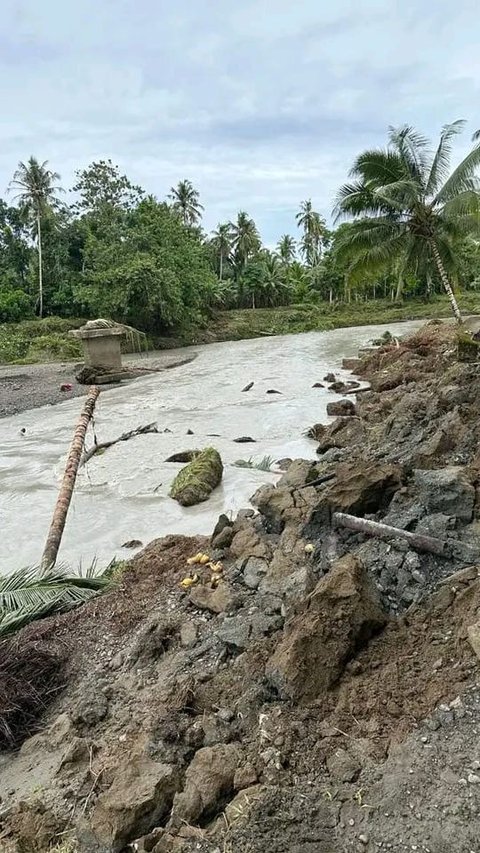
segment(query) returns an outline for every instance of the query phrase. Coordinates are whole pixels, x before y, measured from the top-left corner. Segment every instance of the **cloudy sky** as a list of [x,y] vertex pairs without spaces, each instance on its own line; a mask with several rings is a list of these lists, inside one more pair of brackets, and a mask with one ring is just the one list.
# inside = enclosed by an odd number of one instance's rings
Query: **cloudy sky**
[[199,188],[206,209],[205,226],[209,229],[244,208],[256,219],[266,243],[273,244],[281,233],[295,232],[294,214],[301,199],[311,197],[316,207],[328,218],[336,188],[345,178],[354,155],[364,147],[382,144],[388,124],[412,123],[433,136],[445,122],[464,117],[469,123],[462,142],[466,147],[472,131],[480,126],[480,17],[476,0],[301,0],[81,0],[1,0],[0,55],[2,118],[0,129],[0,196],[4,191],[18,161],[33,154],[59,171],[66,189],[73,184],[74,170],[96,159],[110,157],[135,181],[162,198],[179,179],[188,178]]

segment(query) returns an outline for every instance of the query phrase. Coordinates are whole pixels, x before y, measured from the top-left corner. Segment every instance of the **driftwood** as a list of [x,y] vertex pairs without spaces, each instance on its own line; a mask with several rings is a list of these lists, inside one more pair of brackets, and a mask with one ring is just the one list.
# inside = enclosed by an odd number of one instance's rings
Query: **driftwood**
[[420,534],[412,533],[405,530],[388,525],[343,513],[335,512],[332,519],[334,524],[381,539],[388,541],[395,539],[401,539],[406,541],[410,546],[416,550],[428,552],[441,556],[445,555],[447,546],[445,542],[436,538]]
[[370,385],[369,387],[359,388],[351,388],[346,390],[342,392],[342,396],[352,394],[360,394],[368,392],[373,390]]
[[67,458],[63,478],[45,545],[41,563],[42,569],[46,570],[55,564],[75,483],[85,439],[86,432],[94,411],[95,405],[100,392],[98,387],[92,386],[87,394],[81,414],[77,423]]
[[144,426],[137,427],[136,429],[128,431],[117,438],[109,441],[97,443],[96,439],[92,447],[85,451],[81,459],[79,467],[81,467],[87,463],[93,456],[119,442],[128,440],[133,437],[149,433],[158,433],[158,428],[156,423],[151,423]]
[[321,476],[308,482],[303,485],[299,486],[297,490],[300,490],[305,488],[314,487],[325,484],[331,480],[335,479],[336,475],[335,473],[330,473]]

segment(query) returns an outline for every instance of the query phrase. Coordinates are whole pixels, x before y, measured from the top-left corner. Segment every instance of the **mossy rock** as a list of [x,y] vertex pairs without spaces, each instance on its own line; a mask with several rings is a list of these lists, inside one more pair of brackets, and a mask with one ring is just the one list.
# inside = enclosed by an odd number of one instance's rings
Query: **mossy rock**
[[457,337],[457,350],[458,360],[462,362],[477,362],[480,358],[480,343],[472,338],[468,333],[464,333],[460,332]]
[[180,471],[173,481],[169,495],[183,506],[191,506],[207,500],[213,490],[220,484],[223,473],[223,464],[219,454],[212,446],[203,450],[187,465]]

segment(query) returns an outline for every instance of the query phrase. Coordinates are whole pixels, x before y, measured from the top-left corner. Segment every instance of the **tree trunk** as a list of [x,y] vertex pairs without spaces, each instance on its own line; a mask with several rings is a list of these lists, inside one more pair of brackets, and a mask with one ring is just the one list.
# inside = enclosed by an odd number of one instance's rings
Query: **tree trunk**
[[401,539],[407,541],[411,547],[417,550],[436,554],[437,555],[445,555],[446,546],[444,542],[436,538],[425,535],[411,533],[405,530],[373,521],[343,513],[335,512],[332,518],[334,524],[355,531],[364,533],[383,540],[390,541],[393,539]]
[[376,285],[377,284],[373,283],[373,300],[377,299],[376,298]]
[[223,254],[224,253],[220,252],[220,273],[219,277],[220,281],[222,281],[223,269]]
[[81,414],[77,423],[67,458],[62,482],[54,511],[43,554],[41,564],[42,570],[45,571],[55,564],[76,479],[78,469],[83,449],[87,427],[93,415],[96,401],[100,392],[98,387],[92,386],[87,394]]
[[333,302],[333,290],[331,287],[329,290],[329,303],[332,304]]
[[38,210],[37,215],[37,230],[38,250],[39,272],[39,317],[42,318],[43,316],[43,281],[42,258],[41,226],[40,216],[40,212]]
[[454,293],[449,281],[446,271],[444,267],[437,247],[434,241],[430,241],[431,248],[442,283],[447,294],[455,317],[458,324],[462,325],[462,319],[459,307]]
[[397,285],[396,289],[395,300],[396,302],[400,301],[401,295],[402,297],[403,287],[403,277],[401,273],[399,273],[397,281]]

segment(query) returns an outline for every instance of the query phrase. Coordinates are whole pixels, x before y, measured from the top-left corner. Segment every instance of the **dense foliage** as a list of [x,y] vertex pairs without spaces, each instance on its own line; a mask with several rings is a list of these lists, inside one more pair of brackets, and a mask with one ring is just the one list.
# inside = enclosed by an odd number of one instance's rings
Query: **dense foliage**
[[478,196],[475,169],[480,160],[479,145],[449,177],[448,159],[452,137],[461,129],[461,122],[445,127],[436,155],[429,157],[427,142],[410,128],[391,132],[388,149],[363,153],[354,164],[351,183],[341,189],[337,211],[354,219],[330,230],[309,199],[302,201],[293,223],[297,235],[282,234],[274,250],[263,246],[257,225],[246,211],[241,211],[229,222],[220,223],[210,236],[201,227],[203,209],[199,194],[190,181],[181,180],[162,202],[131,183],[110,160],[100,160],[77,172],[71,204],[60,203],[59,176],[34,158],[18,165],[12,184],[14,205],[0,200],[0,324],[43,315],[69,318],[104,316],[159,334],[202,325],[214,309],[267,308],[303,304],[358,303],[373,299],[408,300],[418,298],[428,300],[448,285],[474,291],[480,286],[480,254]]

